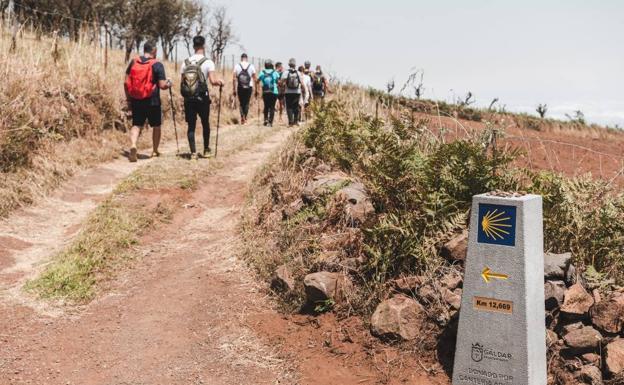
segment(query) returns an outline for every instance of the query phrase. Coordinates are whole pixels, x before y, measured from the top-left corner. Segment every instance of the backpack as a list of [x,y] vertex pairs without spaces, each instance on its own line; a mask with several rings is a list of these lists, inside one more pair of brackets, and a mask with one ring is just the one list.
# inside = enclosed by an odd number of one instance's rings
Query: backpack
[[185,67],[182,76],[181,93],[184,98],[191,99],[200,99],[204,97],[208,94],[208,89],[207,80],[204,73],[201,68],[202,66],[208,59],[204,57],[196,63],[187,58],[185,61]]
[[251,86],[251,77],[248,71],[250,64],[248,64],[246,68],[243,68],[242,64],[239,64],[241,70],[237,76],[238,83],[239,87],[244,88],[250,88]]
[[142,100],[150,98],[156,86],[153,81],[153,74],[152,67],[156,60],[154,59],[149,59],[144,62],[138,56],[132,64],[127,78],[125,83],[128,94],[133,100]]
[[298,71],[294,69],[289,69],[289,72],[287,76],[286,83],[286,87],[291,90],[294,90],[299,89],[301,82],[299,76]]
[[313,92],[318,93],[323,93],[325,84],[324,83],[324,78],[322,73],[316,72],[313,78],[313,83],[312,88]]
[[274,70],[270,70],[270,72],[266,71],[268,70],[263,70],[263,78],[262,82],[263,92],[266,93],[273,93],[275,87]]

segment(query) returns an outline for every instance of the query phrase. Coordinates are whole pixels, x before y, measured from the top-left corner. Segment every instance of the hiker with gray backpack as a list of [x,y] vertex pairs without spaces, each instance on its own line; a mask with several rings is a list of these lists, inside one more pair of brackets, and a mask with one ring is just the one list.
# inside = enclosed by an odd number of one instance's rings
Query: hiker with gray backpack
[[251,97],[253,93],[253,86],[257,81],[257,77],[255,68],[252,64],[248,62],[248,57],[246,53],[241,54],[241,62],[235,66],[233,73],[233,91],[234,97],[238,95],[241,119],[241,124],[246,124]]
[[195,131],[198,115],[202,124],[203,142],[204,146],[203,151],[203,157],[209,157],[211,152],[209,144],[210,142],[210,124],[209,120],[211,99],[209,94],[208,83],[213,86],[223,87],[224,82],[216,77],[215,66],[214,62],[205,56],[205,37],[196,35],[193,39],[194,54],[184,61],[181,70],[181,93],[184,98],[184,104],[185,116],[188,127],[187,133],[192,160],[198,160],[195,139]]
[[301,112],[299,103],[302,96],[305,98],[305,88],[303,85],[303,75],[297,70],[296,61],[294,58],[289,60],[289,69],[283,72],[281,80],[280,79],[281,86],[285,88],[286,107],[288,118],[288,126],[291,127],[299,124],[299,121]]

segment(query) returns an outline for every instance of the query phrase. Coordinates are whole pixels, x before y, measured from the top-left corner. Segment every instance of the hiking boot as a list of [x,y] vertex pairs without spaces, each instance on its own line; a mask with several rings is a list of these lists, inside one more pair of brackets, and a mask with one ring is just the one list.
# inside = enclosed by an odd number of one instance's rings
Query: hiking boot
[[137,149],[138,148],[134,147],[130,149],[129,156],[129,161],[132,162],[137,162],[138,157],[137,153]]
[[190,160],[193,161],[197,161],[198,159],[198,154],[196,153],[192,153],[190,156]]
[[208,149],[204,149],[203,153],[203,157],[205,158],[209,158],[212,157],[212,153],[210,148],[206,148]]
[[152,158],[159,157],[160,157],[161,154],[157,151],[153,151],[151,155]]

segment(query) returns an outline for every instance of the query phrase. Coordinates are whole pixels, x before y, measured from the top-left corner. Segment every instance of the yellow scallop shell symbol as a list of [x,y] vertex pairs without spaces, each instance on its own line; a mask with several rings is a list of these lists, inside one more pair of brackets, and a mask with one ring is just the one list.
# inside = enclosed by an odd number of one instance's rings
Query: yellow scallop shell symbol
[[506,213],[497,209],[493,210],[494,211],[489,211],[484,215],[481,223],[483,231],[487,237],[495,240],[498,239],[503,240],[505,236],[511,233],[505,229],[513,227],[511,224],[507,223],[512,218],[509,216],[503,216],[507,214]]

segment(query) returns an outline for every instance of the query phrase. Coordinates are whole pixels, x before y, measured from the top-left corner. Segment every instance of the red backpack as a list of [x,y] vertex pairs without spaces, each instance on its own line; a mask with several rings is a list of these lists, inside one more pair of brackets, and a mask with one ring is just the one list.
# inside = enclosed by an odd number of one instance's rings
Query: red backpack
[[126,80],[126,88],[130,97],[136,100],[141,100],[150,98],[156,86],[153,82],[152,66],[156,59],[149,59],[144,62],[138,56],[131,67],[129,75]]

